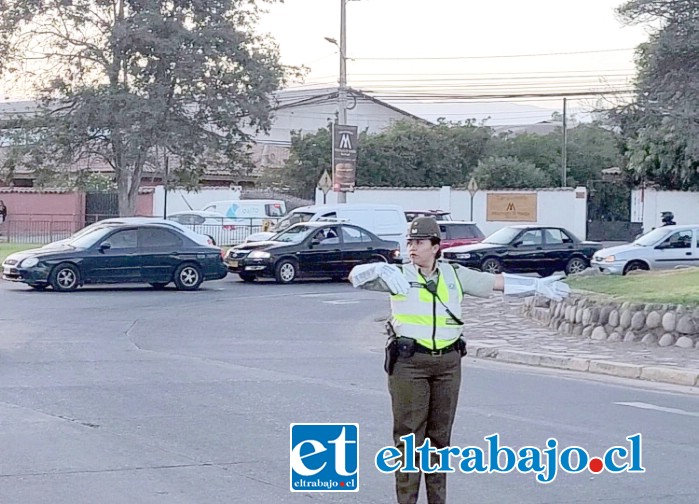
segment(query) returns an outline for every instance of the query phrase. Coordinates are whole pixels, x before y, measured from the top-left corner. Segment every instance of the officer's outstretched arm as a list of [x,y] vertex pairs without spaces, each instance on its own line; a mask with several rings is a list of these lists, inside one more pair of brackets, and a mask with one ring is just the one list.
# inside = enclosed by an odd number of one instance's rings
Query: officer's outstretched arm
[[369,264],[355,266],[350,273],[349,279],[353,286],[368,290],[373,290],[397,294],[406,295],[410,289],[410,285],[399,268],[394,265],[383,263],[373,263]]

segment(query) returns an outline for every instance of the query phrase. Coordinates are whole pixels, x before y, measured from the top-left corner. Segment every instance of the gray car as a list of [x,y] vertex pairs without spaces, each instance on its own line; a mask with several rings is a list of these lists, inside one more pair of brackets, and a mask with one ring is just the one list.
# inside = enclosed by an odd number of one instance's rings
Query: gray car
[[606,273],[624,275],[633,270],[655,270],[672,269],[684,267],[699,266],[699,224],[691,225],[677,225],[667,226],[655,229],[643,235],[632,243],[603,249],[595,253],[590,265]]

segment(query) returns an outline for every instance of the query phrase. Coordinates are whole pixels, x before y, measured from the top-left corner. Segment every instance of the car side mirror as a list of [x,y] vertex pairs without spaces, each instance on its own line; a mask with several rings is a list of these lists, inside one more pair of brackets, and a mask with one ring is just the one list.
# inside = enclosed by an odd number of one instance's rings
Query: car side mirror
[[109,242],[103,242],[102,244],[101,242],[99,249],[101,252],[111,249],[111,243]]
[[666,249],[670,247],[671,246],[667,243],[661,243],[655,247],[655,249],[660,250]]
[[321,240],[315,238],[311,240],[310,244],[310,248],[312,248],[321,244]]
[[523,241],[522,240],[518,240],[512,243],[513,248],[514,247],[518,247],[522,245],[523,243]]

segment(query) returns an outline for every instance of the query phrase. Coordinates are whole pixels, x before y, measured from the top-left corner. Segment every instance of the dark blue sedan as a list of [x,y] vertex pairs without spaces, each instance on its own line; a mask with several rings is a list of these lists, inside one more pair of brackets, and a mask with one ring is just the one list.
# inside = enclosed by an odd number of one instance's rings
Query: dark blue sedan
[[58,291],[72,291],[82,285],[99,284],[147,283],[157,289],[163,288],[172,281],[179,290],[197,290],[203,281],[224,278],[228,272],[218,248],[197,243],[184,234],[168,226],[154,224],[134,225],[123,224],[104,227],[64,243],[17,253],[10,256],[3,262],[3,279],[27,284],[33,288],[42,290],[49,286]]

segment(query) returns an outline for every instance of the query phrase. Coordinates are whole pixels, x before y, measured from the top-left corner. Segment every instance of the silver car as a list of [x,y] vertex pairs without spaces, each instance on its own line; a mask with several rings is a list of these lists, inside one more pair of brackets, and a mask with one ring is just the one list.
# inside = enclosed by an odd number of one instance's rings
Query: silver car
[[667,226],[655,229],[643,235],[632,243],[603,249],[595,253],[590,265],[606,273],[624,275],[633,270],[661,270],[695,266],[699,267],[699,224],[679,225]]

